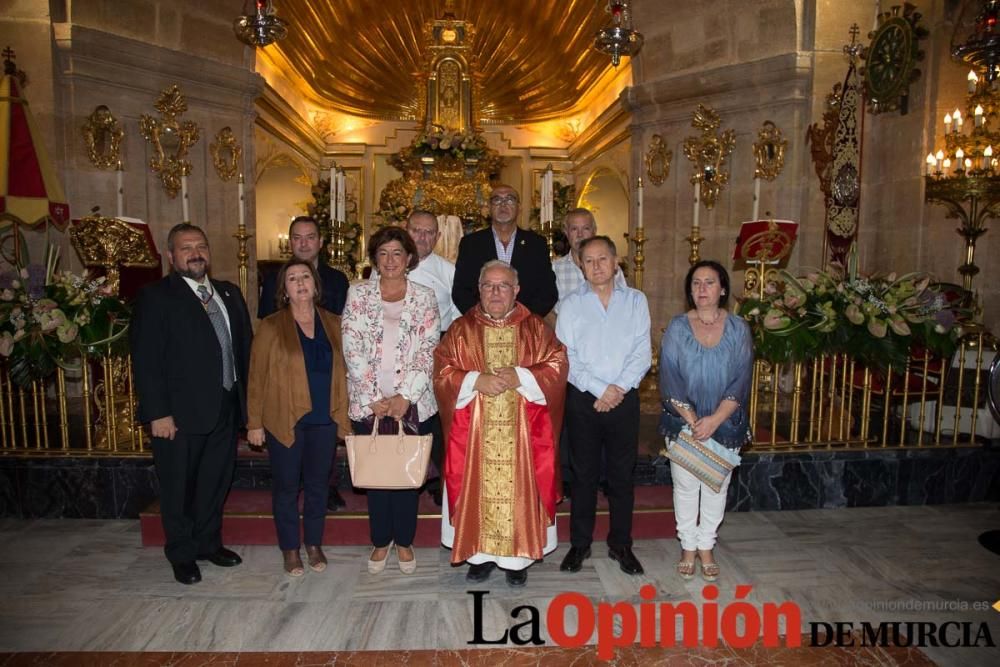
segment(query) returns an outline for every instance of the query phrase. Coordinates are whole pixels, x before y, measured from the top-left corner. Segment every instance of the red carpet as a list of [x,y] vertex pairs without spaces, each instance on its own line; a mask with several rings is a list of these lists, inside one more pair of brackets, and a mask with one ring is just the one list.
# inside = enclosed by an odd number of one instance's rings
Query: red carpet
[[[227,500],[223,525],[223,540],[225,544],[246,545],[273,545],[277,543],[271,508],[271,491],[233,490]],[[665,486],[640,486],[636,488],[633,533],[635,539],[669,538],[675,536],[675,524],[672,509],[672,488]],[[343,490],[342,495],[348,504],[346,508],[327,514],[324,543],[328,545],[370,545],[368,528],[366,496]],[[415,546],[432,547],[440,544],[440,510],[427,494],[421,494]],[[163,546],[164,539],[157,501],[140,514],[143,546]],[[608,529],[607,501],[600,493],[595,534],[602,540]],[[558,506],[558,529],[560,541],[569,541],[569,501]]]

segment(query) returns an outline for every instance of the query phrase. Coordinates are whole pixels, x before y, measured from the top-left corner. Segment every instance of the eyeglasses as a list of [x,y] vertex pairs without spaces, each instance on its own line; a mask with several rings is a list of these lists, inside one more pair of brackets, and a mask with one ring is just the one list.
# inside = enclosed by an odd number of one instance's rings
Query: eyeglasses
[[480,290],[487,293],[497,291],[506,293],[512,291],[514,286],[513,284],[505,282],[497,283],[488,283],[484,282],[479,284]]
[[502,204],[513,205],[518,203],[518,199],[516,195],[508,195],[506,196],[494,196],[490,198],[490,204],[494,206],[504,205]]

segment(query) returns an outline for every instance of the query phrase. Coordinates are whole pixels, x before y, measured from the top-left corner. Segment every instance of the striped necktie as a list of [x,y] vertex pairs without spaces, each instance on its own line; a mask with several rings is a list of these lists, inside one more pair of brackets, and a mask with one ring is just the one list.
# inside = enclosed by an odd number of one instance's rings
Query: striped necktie
[[221,348],[223,361],[222,376],[222,383],[225,390],[230,390],[234,384],[235,374],[232,341],[225,317],[213,296],[206,285],[199,285],[197,291],[213,326]]

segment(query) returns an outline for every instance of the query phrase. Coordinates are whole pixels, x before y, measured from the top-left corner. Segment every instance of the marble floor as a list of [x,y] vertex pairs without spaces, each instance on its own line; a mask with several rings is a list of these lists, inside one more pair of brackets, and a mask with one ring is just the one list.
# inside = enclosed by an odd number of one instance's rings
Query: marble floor
[[[467,585],[464,567],[452,567],[445,549],[417,549],[418,573],[402,576],[393,562],[382,576],[366,573],[364,547],[329,547],[330,568],[295,580],[283,575],[276,547],[235,547],[245,560],[243,566],[225,569],[203,564],[203,583],[188,587],[175,583],[159,548],[141,548],[138,521],[50,520],[0,520],[0,527],[0,651],[322,651],[468,649],[473,636],[474,603],[469,589],[490,591],[482,599],[482,638],[495,639],[530,613],[522,609],[514,620],[511,611],[526,604],[539,609],[541,638],[552,647],[545,620],[547,608],[557,594],[575,590],[595,602],[623,601],[638,607],[640,586],[654,585],[657,603],[702,602],[702,580],[682,581],[672,573],[680,550],[676,540],[641,540],[634,547],[648,574],[629,578],[598,548],[580,573],[570,576],[557,570],[566,546],[531,569],[527,587],[511,590],[498,572],[485,584]],[[747,600],[759,609],[767,602],[795,601],[802,611],[802,633],[813,622],[909,621],[986,623],[994,642],[1000,643],[1000,613],[989,608],[1000,598],[1000,558],[977,545],[978,533],[1000,527],[1000,509],[994,504],[961,505],[731,513],[722,526],[717,554],[723,572],[718,582],[720,612],[733,600],[739,583],[753,586]],[[941,665],[999,665],[1000,648],[926,648],[926,655]],[[576,632],[576,615],[567,614],[566,632]]]

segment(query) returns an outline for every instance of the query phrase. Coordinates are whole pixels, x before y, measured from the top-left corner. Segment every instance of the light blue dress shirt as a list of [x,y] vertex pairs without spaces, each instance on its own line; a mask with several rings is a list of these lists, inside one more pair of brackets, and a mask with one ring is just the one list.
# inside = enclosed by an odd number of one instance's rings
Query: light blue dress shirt
[[569,361],[569,382],[578,389],[600,398],[611,383],[627,391],[637,387],[651,366],[650,318],[647,300],[643,292],[616,284],[606,310],[588,282],[586,282],[561,302],[556,327],[557,338],[567,346]]

